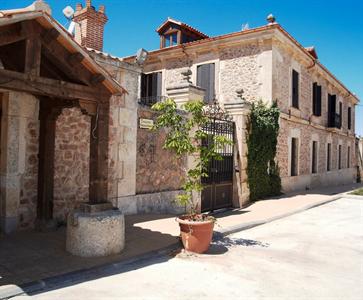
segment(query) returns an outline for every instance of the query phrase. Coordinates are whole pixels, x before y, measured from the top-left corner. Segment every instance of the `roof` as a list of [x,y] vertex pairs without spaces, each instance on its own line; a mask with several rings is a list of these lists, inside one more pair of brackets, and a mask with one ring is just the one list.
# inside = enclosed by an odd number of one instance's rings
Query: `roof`
[[156,30],[159,34],[163,31],[163,29],[169,25],[170,23],[178,25],[196,34],[202,38],[209,38],[209,36],[203,33],[191,26],[187,24],[171,18],[169,16],[168,19],[161,24]]
[[[101,83],[109,90],[111,94],[118,94],[127,92],[112,76],[91,57],[86,49],[78,44],[70,33],[61,25],[45,10],[29,10],[35,7],[31,5],[27,8],[10,10],[4,10],[0,11],[0,26],[8,25],[28,20],[35,20],[43,27],[47,29],[55,28],[60,34],[58,40],[69,52],[74,53],[78,52],[82,54],[84,58],[82,63],[91,73],[98,74],[102,74],[106,79]],[[32,5],[39,3],[45,4],[41,1],[37,1]],[[35,8],[39,8],[36,5]]]
[[[319,61],[314,47],[309,47],[305,48],[280,25],[277,23],[271,23],[263,26],[245,30],[226,34],[213,37],[210,37],[194,41],[173,46],[159,49],[148,52],[149,56],[154,55],[156,56],[165,52],[170,52],[179,49],[183,50],[187,48],[196,46],[198,45],[211,43],[215,41],[221,40],[225,40],[236,37],[252,35],[252,34],[260,32],[266,32],[272,30],[277,30],[281,33],[303,52],[308,58],[312,60],[312,66],[317,65],[342,87],[342,88],[358,102],[360,101],[357,96],[353,93],[339,80],[323,65]],[[131,55],[133,56],[124,57],[123,60],[128,61],[135,58],[135,55]]]

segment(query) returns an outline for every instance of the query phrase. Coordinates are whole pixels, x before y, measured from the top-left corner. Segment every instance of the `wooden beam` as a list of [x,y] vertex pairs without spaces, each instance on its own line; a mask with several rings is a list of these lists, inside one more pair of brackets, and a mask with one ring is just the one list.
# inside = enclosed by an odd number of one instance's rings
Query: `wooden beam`
[[26,41],[25,62],[24,72],[35,76],[39,76],[40,72],[41,54],[41,41],[39,37],[40,36],[34,36],[30,38],[29,37]]
[[105,79],[105,77],[101,74],[97,74],[93,75],[91,79],[91,83],[92,85],[96,85],[103,82]]
[[74,100],[81,99],[99,102],[102,99],[108,99],[111,95],[108,93],[103,92],[99,88],[95,88],[47,78],[29,75],[13,71],[0,69],[0,88],[19,91],[27,92],[32,94]]
[[75,53],[73,54],[69,53],[67,49],[62,46],[61,44],[54,42],[54,40],[46,42],[48,41],[43,38],[42,39],[43,53],[51,60],[56,64],[58,68],[62,70],[64,74],[69,74],[69,77],[81,82],[87,85],[91,85],[91,78],[92,74],[90,72],[86,67],[81,64],[81,62],[84,58],[82,54]]
[[84,57],[81,53],[77,52],[75,53],[71,53],[68,57],[68,59],[69,63],[74,65],[78,63],[81,63],[83,61]]
[[18,42],[25,39],[27,37],[26,33],[22,32],[19,28],[19,26],[17,26],[11,25],[13,26],[4,26],[4,27],[0,29],[0,47],[3,46],[14,43]]
[[89,203],[94,204],[106,202],[108,201],[108,157],[109,135],[109,119],[110,115],[109,108],[109,103],[99,103],[98,110],[98,115],[91,116],[91,135],[90,146],[89,191]]
[[44,42],[45,43],[49,43],[58,38],[60,34],[55,28],[51,28],[43,33],[42,38]]
[[82,112],[87,115],[94,116],[97,114],[97,103],[89,101],[87,101],[83,99],[79,99],[79,105],[80,107]]

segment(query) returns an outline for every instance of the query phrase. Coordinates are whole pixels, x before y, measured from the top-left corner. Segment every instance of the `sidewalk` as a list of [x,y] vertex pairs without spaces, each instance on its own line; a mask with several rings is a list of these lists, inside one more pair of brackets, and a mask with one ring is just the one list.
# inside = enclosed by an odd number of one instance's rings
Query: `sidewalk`
[[[94,273],[97,268],[105,268],[129,263],[133,260],[155,255],[159,252],[174,249],[180,247],[178,239],[179,229],[174,216],[162,215],[139,215],[126,217],[126,248],[121,254],[102,258],[81,258],[71,255],[65,251],[65,232],[64,228],[55,232],[42,233],[38,232],[23,232],[0,238],[0,286],[0,299],[5,296],[14,295],[27,291],[41,289],[53,284],[76,279],[86,273]],[[271,199],[258,201],[243,209],[228,210],[214,214],[217,218],[216,235],[220,234],[225,235],[275,220],[340,198],[345,192],[362,187],[362,183],[352,185],[314,190],[303,194],[293,194]]]

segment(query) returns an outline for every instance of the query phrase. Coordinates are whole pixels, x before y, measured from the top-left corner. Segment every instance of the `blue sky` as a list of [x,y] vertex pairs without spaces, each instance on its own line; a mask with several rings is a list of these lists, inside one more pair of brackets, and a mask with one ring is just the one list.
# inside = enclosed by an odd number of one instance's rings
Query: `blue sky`
[[[97,7],[101,4],[106,5],[106,11],[109,21],[106,26],[104,51],[119,56],[133,55],[141,47],[150,50],[159,48],[159,40],[155,29],[168,17],[172,17],[188,24],[211,36],[223,34],[240,30],[242,24],[248,23],[251,28],[266,24],[266,17],[270,12],[275,15],[278,22],[304,46],[315,45],[320,61],[350,89],[362,99],[362,104],[357,107],[356,120],[356,132],[363,136],[363,20],[362,16],[363,8],[363,1],[359,0],[331,0],[327,1],[317,0],[312,1],[290,0],[279,1],[265,0],[248,1],[236,0],[93,0],[92,4]],[[62,24],[67,23],[62,14],[63,7],[70,5],[74,7],[77,2],[85,3],[85,0],[47,0],[53,10],[53,16]],[[28,6],[33,0],[0,0],[0,9],[5,9]]]

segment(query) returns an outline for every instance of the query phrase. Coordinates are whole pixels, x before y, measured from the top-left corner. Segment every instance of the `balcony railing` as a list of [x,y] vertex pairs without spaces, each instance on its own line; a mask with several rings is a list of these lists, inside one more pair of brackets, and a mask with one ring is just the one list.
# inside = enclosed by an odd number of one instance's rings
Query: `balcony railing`
[[164,101],[167,97],[165,96],[150,96],[146,97],[143,97],[138,100],[138,103],[144,105],[148,106],[152,106],[154,104],[158,102]]
[[332,128],[336,128],[340,129],[342,124],[341,120],[341,116],[340,115],[336,113],[336,114],[331,115],[328,122],[328,127]]

